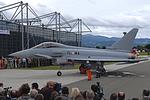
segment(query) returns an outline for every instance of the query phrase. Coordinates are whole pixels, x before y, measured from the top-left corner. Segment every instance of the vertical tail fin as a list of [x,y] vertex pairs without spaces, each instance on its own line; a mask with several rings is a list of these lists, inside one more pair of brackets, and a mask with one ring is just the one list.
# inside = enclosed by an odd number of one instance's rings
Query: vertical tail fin
[[137,28],[134,28],[126,34],[118,41],[113,44],[110,48],[113,49],[121,50],[126,51],[131,51],[131,50],[133,46],[134,40],[137,34],[138,30]]

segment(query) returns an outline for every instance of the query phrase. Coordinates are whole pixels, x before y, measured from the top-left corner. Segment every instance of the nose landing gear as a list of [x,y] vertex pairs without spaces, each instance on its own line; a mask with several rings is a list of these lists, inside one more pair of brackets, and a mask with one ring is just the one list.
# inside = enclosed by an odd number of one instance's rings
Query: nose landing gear
[[58,71],[57,74],[57,76],[62,76],[62,72],[60,71]]

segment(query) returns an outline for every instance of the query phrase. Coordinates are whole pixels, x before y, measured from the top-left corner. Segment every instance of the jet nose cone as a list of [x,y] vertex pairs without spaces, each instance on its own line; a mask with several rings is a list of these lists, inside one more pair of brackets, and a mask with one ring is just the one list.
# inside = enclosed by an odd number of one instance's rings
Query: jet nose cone
[[9,54],[8,56],[14,57],[25,58],[29,57],[30,52],[29,51],[31,50],[21,50],[23,51],[19,51],[14,53]]
[[17,51],[19,52],[15,52],[8,55],[8,56],[15,57],[22,57],[22,56],[24,52],[25,51]]
[[9,56],[14,57],[18,54],[16,53],[12,53],[7,56]]

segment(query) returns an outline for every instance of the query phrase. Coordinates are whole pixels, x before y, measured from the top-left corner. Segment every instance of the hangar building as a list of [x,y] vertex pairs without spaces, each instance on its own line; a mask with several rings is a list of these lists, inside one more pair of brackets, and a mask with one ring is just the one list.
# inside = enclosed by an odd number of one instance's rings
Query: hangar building
[[[60,13],[54,12],[47,14],[42,15],[40,16],[36,13],[35,12],[28,3],[23,3],[22,1],[20,2],[19,2],[1,7],[0,8],[0,56],[6,56],[11,53],[21,50],[29,48],[34,46],[42,42],[48,41],[52,41],[66,44],[70,45],[81,46],[81,41],[83,31],[84,32],[89,32],[91,31],[87,25],[80,19],[78,19],[66,20]],[[9,11],[10,13],[10,9],[12,15],[8,14]],[[85,30],[85,31],[83,30],[84,28]]]

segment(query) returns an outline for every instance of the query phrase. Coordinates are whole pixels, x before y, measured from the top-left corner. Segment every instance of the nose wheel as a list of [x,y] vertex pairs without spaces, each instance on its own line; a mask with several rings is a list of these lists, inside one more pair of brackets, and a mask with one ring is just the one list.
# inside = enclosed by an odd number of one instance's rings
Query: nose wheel
[[62,76],[62,72],[60,71],[58,71],[57,74],[57,76]]

